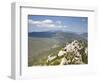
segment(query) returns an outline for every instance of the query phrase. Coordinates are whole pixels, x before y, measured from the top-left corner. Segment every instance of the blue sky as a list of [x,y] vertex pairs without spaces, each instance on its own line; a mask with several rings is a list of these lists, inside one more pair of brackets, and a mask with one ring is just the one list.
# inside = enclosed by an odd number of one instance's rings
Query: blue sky
[[72,16],[74,17],[64,16],[47,16],[43,15],[45,16],[41,15],[29,15],[28,18],[28,32],[38,32],[53,31],[61,31],[68,32],[66,31],[70,32],[68,31],[78,33],[83,33],[87,32],[88,22],[88,18],[86,17],[76,17]]

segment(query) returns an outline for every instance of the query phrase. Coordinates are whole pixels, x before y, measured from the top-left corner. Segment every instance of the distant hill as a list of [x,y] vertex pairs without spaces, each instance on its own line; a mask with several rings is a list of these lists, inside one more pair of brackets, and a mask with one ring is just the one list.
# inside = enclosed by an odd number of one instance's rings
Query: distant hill
[[81,37],[85,39],[89,38],[88,37],[88,33],[84,33],[79,35],[81,36]]
[[57,37],[61,37],[59,38],[64,37],[70,37],[68,38],[73,37],[87,37],[87,33],[79,34],[72,32],[63,32],[57,31],[55,32],[32,32],[28,33],[29,38],[30,37],[34,37],[45,38]]
[[44,38],[48,37],[46,38],[53,37],[54,33],[52,32],[32,32],[28,33],[29,38],[30,37],[35,37]]
[[30,37],[31,37],[35,38],[33,37],[38,38],[54,38],[60,40],[58,41],[63,41],[67,40],[70,41],[71,39],[71,41],[75,39],[78,40],[82,40],[83,39],[87,40],[88,33],[87,35],[87,33],[79,34],[72,32],[63,32],[58,31],[54,32],[34,32],[28,33],[29,38]]

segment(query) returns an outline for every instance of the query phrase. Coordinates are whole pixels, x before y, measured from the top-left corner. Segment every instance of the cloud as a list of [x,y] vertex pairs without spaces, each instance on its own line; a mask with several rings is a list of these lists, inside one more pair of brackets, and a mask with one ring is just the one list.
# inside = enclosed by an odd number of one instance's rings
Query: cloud
[[36,21],[29,19],[28,23],[29,21],[29,25],[30,24],[37,27],[55,27],[55,25],[52,20],[47,19],[45,20],[40,21]]
[[58,20],[56,21],[55,21],[48,19],[43,20],[39,21],[41,20],[37,21],[36,21],[29,19],[28,21],[29,27],[29,29],[34,30],[34,29],[37,30],[35,29],[43,31],[44,30],[50,31],[51,30],[62,30],[62,29],[67,27],[67,26],[62,24],[62,22]]
[[49,19],[45,19],[47,20],[44,20],[41,22],[46,23],[53,23],[53,21]]

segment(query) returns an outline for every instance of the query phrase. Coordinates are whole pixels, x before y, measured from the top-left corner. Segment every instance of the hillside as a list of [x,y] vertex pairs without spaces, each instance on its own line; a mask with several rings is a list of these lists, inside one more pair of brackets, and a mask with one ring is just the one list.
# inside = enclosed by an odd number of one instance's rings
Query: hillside
[[62,65],[77,64],[88,64],[88,53],[87,46],[84,46],[85,43],[75,40],[73,41],[72,42],[68,44],[67,43],[65,47],[60,50],[59,51],[57,55],[52,55],[54,56],[49,55],[47,59],[46,65]]
[[[29,33],[28,36],[29,36],[28,41],[28,64],[29,66],[40,65],[50,65],[47,63],[48,55],[50,59],[51,56],[55,56],[59,57],[57,55],[61,49],[62,50],[66,45],[67,44],[69,44],[75,40],[76,40],[83,44],[83,46],[87,46],[87,38],[82,38],[84,37],[80,34],[73,33],[67,32],[31,32],[33,33]],[[56,60],[58,61],[62,60],[60,59],[62,58],[58,59]]]

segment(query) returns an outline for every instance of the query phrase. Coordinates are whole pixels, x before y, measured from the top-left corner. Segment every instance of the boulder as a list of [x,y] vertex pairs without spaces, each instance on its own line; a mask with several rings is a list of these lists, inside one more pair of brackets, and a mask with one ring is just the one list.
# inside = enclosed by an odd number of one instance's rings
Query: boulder
[[64,56],[66,53],[66,51],[60,50],[58,54],[58,57]]
[[48,62],[52,61],[52,60],[56,59],[57,56],[50,56],[49,54],[47,61]]
[[63,57],[60,63],[60,65],[66,65],[70,62],[68,61],[66,61],[68,60],[64,57]]

